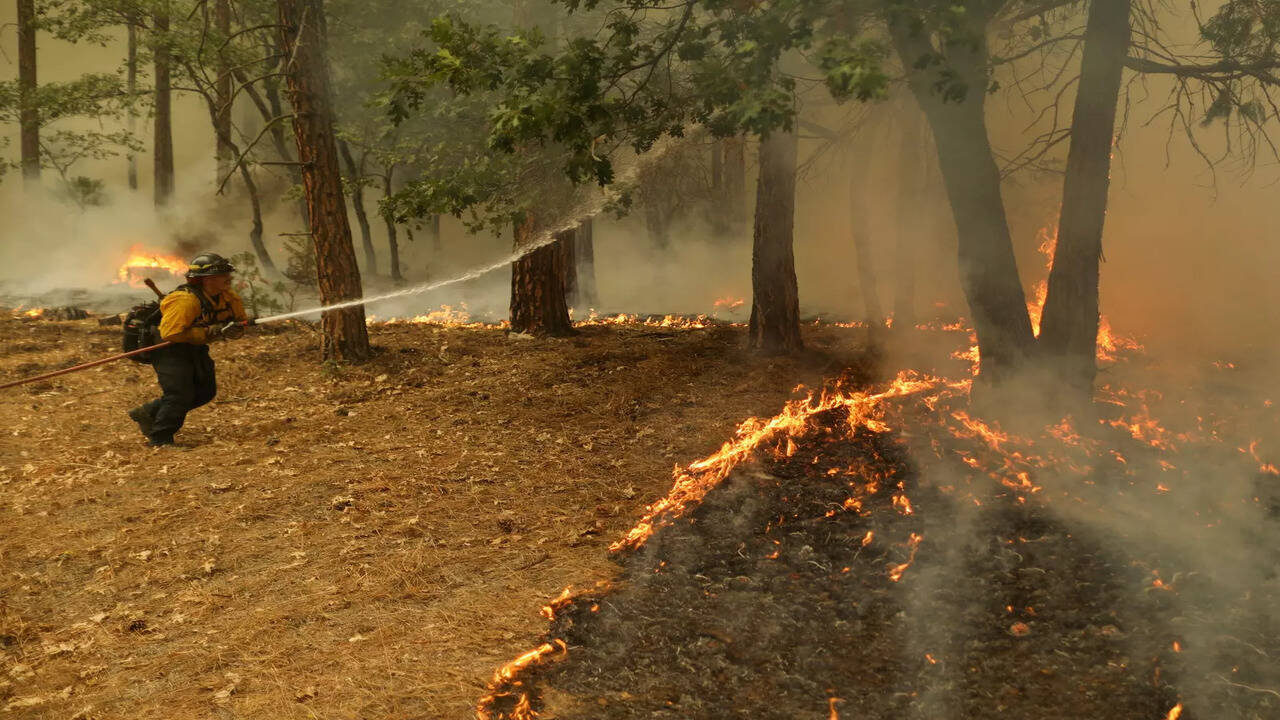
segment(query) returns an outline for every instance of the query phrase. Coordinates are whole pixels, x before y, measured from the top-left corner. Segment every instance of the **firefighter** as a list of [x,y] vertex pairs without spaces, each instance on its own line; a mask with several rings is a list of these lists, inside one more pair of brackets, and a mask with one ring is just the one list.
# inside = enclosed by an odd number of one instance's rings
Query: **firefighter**
[[160,305],[162,313],[159,329],[162,339],[174,344],[151,352],[152,361],[163,394],[157,399],[133,409],[128,412],[153,447],[174,447],[174,436],[182,427],[187,413],[213,399],[216,393],[215,367],[209,352],[208,343],[221,339],[230,339],[243,335],[243,326],[229,326],[232,321],[247,321],[241,297],[231,287],[231,274],[236,270],[229,261],[216,253],[202,253],[192,260],[186,273],[186,283],[164,297]]

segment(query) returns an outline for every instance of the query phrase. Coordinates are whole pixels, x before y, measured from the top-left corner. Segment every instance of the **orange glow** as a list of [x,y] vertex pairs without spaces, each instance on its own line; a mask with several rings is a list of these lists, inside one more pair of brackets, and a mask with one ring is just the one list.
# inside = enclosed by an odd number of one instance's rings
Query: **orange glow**
[[574,322],[574,326],[627,325],[642,325],[650,327],[655,327],[677,329],[701,329],[709,327],[714,323],[707,315],[686,316],[679,315],[651,316],[646,317],[630,314],[620,314],[609,316],[601,316],[592,311],[584,320]]
[[[1040,230],[1038,234],[1040,241],[1037,249],[1044,259],[1046,272],[1045,278],[1037,282],[1033,289],[1034,298],[1027,303],[1028,313],[1034,335],[1039,338],[1041,330],[1041,324],[1047,293],[1048,277],[1052,270],[1059,232],[1056,221]],[[1122,352],[1140,352],[1145,348],[1134,339],[1116,334],[1106,317],[1100,315],[1096,344],[1096,355],[1098,360],[1113,363]]]
[[895,566],[891,567],[889,571],[889,578],[894,582],[898,582],[915,559],[922,536],[916,533],[911,533],[908,542],[910,550],[910,554],[906,562]]
[[735,298],[730,296],[726,296],[715,300],[712,306],[719,310],[734,311],[744,305],[745,301],[743,298]]
[[1042,315],[1047,293],[1048,274],[1052,271],[1054,253],[1056,249],[1058,237],[1058,228],[1056,223],[1041,229],[1038,234],[1040,241],[1037,250],[1044,258],[1046,265],[1046,276],[1033,287],[1034,299],[1028,303],[1027,307],[1034,335],[1039,338]]
[[476,720],[489,720],[495,716],[489,711],[498,697],[508,697],[514,694],[518,695],[516,702],[511,714],[507,716],[513,720],[531,720],[538,715],[532,708],[528,693],[523,688],[523,683],[514,679],[520,672],[535,664],[560,660],[567,656],[567,645],[563,640],[555,639],[523,654],[500,668],[496,672],[490,687],[501,687],[509,682],[514,686],[512,692],[496,692],[481,699],[476,708]]
[[143,280],[156,274],[153,271],[159,270],[171,277],[167,279],[184,277],[188,268],[188,262],[179,257],[157,251],[152,251],[140,244],[135,244],[130,248],[127,259],[120,266],[117,273],[118,281],[137,288],[145,287]]
[[875,429],[879,414],[883,412],[882,403],[885,399],[919,394],[943,385],[943,380],[904,371],[882,391],[877,393],[856,392],[847,394],[827,391],[788,402],[779,414],[768,420],[752,417],[740,424],[736,432],[736,439],[725,443],[718,452],[675,471],[673,488],[665,497],[648,507],[644,518],[623,538],[610,546],[613,551],[638,548],[653,532],[657,525],[667,523],[683,515],[686,508],[701,501],[704,496],[726,478],[731,471],[767,443],[776,448],[778,442],[785,448],[792,437],[803,437],[815,415],[843,407],[848,412],[847,431],[850,435],[860,428]]

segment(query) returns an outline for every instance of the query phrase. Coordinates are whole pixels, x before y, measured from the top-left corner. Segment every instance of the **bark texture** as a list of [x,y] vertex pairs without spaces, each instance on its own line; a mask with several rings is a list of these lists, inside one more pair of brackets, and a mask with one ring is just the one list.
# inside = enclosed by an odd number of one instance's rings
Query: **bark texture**
[[228,38],[231,30],[231,13],[230,0],[216,0],[214,4],[214,20],[220,45],[217,61],[217,76],[215,84],[216,101],[215,126],[217,173],[216,182],[221,183],[232,171],[236,155],[228,141],[231,137],[232,97],[232,69],[223,39]]
[[768,353],[790,353],[803,348],[799,327],[798,290],[794,264],[793,237],[798,136],[793,132],[778,131],[761,140],[759,156],[760,170],[757,191],[752,261],[753,301],[749,327],[749,345]]
[[25,184],[38,184],[41,175],[39,130],[40,126],[39,112],[35,98],[37,80],[36,18],[34,0],[17,0],[19,73],[20,131],[20,160]]
[[344,140],[338,139],[338,146],[342,159],[346,166],[351,189],[352,206],[356,215],[361,234],[362,247],[365,258],[365,269],[371,275],[376,274],[377,270],[376,253],[372,241],[370,224],[364,202],[363,169],[363,156],[361,164],[357,164],[350,150],[349,144]]
[[[553,242],[527,253],[513,263],[510,308],[510,325],[512,331],[541,336],[566,336],[574,333],[569,316],[564,283],[565,273],[565,254],[559,242]],[[535,236],[534,217],[530,216],[514,227],[515,247],[518,250],[528,246]]]
[[259,263],[262,267],[265,275],[269,278],[274,278],[282,276],[275,266],[263,241],[263,224],[261,203],[258,189],[250,171],[245,163],[240,163],[238,169],[250,200],[252,215],[252,223],[250,233],[251,244]]
[[[310,220],[310,228],[315,250],[320,299],[325,305],[361,298],[362,288],[346,212],[334,132],[322,5],[319,0],[277,0],[282,48],[290,59],[286,73],[289,96],[294,112],[293,124]],[[369,358],[369,346],[363,306],[323,312],[323,358],[358,362]]]
[[578,292],[578,299],[581,307],[590,308],[597,306],[599,302],[597,290],[594,262],[593,221],[587,217],[578,227],[575,245],[576,253]]
[[563,255],[562,261],[566,303],[568,308],[578,307],[580,300],[580,293],[577,262],[576,263],[578,233],[576,228],[557,234],[558,241],[554,244],[559,247]]
[[[246,162],[235,163],[234,159],[240,156],[240,150],[232,138],[230,126],[219,125],[218,118],[220,109],[218,93],[215,89],[212,94],[206,91],[200,93],[206,104],[215,134],[216,141],[219,147],[225,145],[233,161],[228,167],[228,172],[238,172],[245,186],[251,209],[251,220],[250,239],[252,247],[265,275],[272,279],[282,277],[271,258],[263,240],[263,218],[260,192]],[[190,75],[195,75],[197,70],[189,63],[184,65]]]
[[747,215],[746,150],[746,139],[743,135],[722,140],[723,163],[722,172],[724,211],[731,230],[735,231],[745,226]]
[[443,251],[443,243],[441,231],[441,216],[437,214],[432,216],[428,219],[429,229],[432,240],[432,251],[438,253]]
[[153,17],[154,39],[154,81],[155,85],[153,150],[154,202],[157,207],[165,207],[170,201],[175,191],[175,181],[172,127],[171,92],[171,56],[169,32],[170,24],[169,5],[167,1],[160,4]]
[[[944,99],[935,88],[936,72],[917,68],[907,78],[910,87],[926,116],[936,142],[940,168],[957,228],[960,278],[977,336],[981,356],[980,375],[988,381],[999,381],[1021,367],[1034,352],[1035,342],[1019,276],[1000,186],[1000,175],[990,146],[984,113],[988,58],[985,38],[986,22],[978,3],[969,3],[975,8],[969,18],[972,43],[966,47],[952,46],[948,51],[949,69],[955,73],[953,80],[966,86],[963,99]],[[937,54],[925,37],[913,35],[901,22],[889,26],[894,43],[905,67],[916,67],[918,59]]]
[[1099,265],[1102,258],[1102,240],[1109,188],[1110,156],[1123,67],[1130,40],[1130,0],[1093,1],[1089,7],[1079,87],[1074,110],[1058,237],[1041,324],[1040,345],[1047,360],[1063,371],[1066,384],[1083,393],[1091,393],[1096,376],[1096,349],[1099,326]]
[[[126,86],[129,97],[133,100],[137,95],[138,39],[138,27],[131,14],[127,29]],[[134,152],[130,150],[126,155],[128,185],[131,190],[138,190],[137,158]],[[137,114],[131,101],[127,111],[126,128],[131,135],[136,132]]]
[[[284,110],[280,96],[278,80],[274,78],[268,78],[263,81],[264,94],[269,105],[269,114],[264,122],[271,122],[271,119],[284,117]],[[310,214],[305,196],[298,200],[298,208],[303,227],[310,227]],[[294,185],[303,185],[300,167],[292,164],[287,166],[289,171],[290,177]],[[279,136],[276,135],[278,124],[272,124],[273,142],[279,139],[283,139],[283,129],[279,130]],[[282,160],[290,163],[289,153],[277,144]],[[281,72],[287,72],[287,60],[281,60]],[[280,40],[280,44],[276,49],[287,58],[283,50],[284,44]],[[245,80],[240,80],[243,85]]]
[[[398,233],[394,217],[389,213],[382,213],[387,233],[389,253],[389,269],[392,279],[398,281],[403,280],[401,269],[398,245]],[[393,184],[394,166],[389,166],[383,176],[383,185],[384,197],[390,197],[393,190]]]

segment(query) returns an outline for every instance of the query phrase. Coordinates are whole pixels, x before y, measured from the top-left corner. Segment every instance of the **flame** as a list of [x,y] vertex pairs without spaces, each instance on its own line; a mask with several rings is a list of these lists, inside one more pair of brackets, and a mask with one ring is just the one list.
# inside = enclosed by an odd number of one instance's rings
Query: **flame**
[[574,323],[575,326],[626,325],[642,325],[650,327],[677,329],[700,329],[709,327],[714,324],[713,320],[706,315],[685,316],[681,315],[649,316],[640,316],[632,314],[620,314],[608,316],[601,316],[591,311],[586,319]]
[[1178,720],[1181,716],[1183,711],[1183,707],[1182,703],[1179,703],[1169,710],[1165,720]]
[[450,305],[442,305],[436,310],[406,318],[392,317],[382,321],[375,316],[367,316],[366,324],[380,323],[386,325],[411,324],[423,324],[453,327],[478,328],[485,327],[499,327],[502,323],[488,323],[479,320],[473,319],[464,302],[456,308]]
[[1048,275],[1051,271],[1053,266],[1053,258],[1058,239],[1058,228],[1056,222],[1041,229],[1038,234],[1040,242],[1036,250],[1045,258],[1046,268],[1045,278],[1037,282],[1033,289],[1035,299],[1027,305],[1034,336],[1039,337],[1041,320],[1047,292]]
[[[1028,302],[1027,307],[1033,333],[1038,339],[1040,335],[1042,317],[1048,289],[1048,279],[1053,267],[1054,255],[1058,241],[1059,229],[1056,221],[1041,228],[1037,235],[1040,240],[1037,250],[1044,258],[1045,266],[1045,277],[1036,283],[1033,289],[1034,299]],[[1099,361],[1114,362],[1124,353],[1132,353],[1144,351],[1144,346],[1132,338],[1115,333],[1106,317],[1100,315],[1096,344],[1096,356]]]
[[726,296],[715,300],[713,304],[714,308],[733,312],[745,304],[745,299]]
[[135,244],[130,248],[128,258],[122,263],[117,272],[118,282],[125,283],[133,287],[144,287],[143,280],[150,275],[146,270],[161,270],[173,277],[184,277],[188,267],[188,262],[179,257],[161,252],[149,250],[142,244]]
[[736,439],[725,443],[717,453],[675,471],[673,488],[665,497],[648,507],[642,520],[623,538],[610,546],[613,551],[638,548],[653,532],[655,528],[683,515],[685,508],[698,503],[736,467],[767,442],[785,448],[792,437],[801,437],[805,432],[813,416],[843,407],[848,413],[847,430],[850,434],[860,428],[873,429],[884,399],[919,394],[946,384],[942,379],[904,371],[884,390],[878,393],[850,393],[825,392],[787,403],[782,412],[767,421],[752,417],[741,423],[736,432]]
[[[1158,421],[1152,408],[1165,399],[1159,392],[1104,385],[1098,391],[1098,401],[1114,406],[1115,412],[1083,429],[1069,416],[1035,427],[1018,424],[1016,434],[967,405],[972,378],[957,380],[903,371],[890,383],[870,391],[849,392],[833,387],[792,400],[773,418],[749,418],[740,424],[733,439],[707,457],[674,470],[672,488],[665,497],[647,507],[641,520],[610,548],[615,551],[639,548],[656,530],[684,516],[741,464],[757,457],[808,463],[810,457],[806,441],[821,437],[827,442],[845,441],[858,432],[887,433],[900,426],[913,428],[899,439],[924,449],[914,456],[929,463],[928,455],[955,463],[964,477],[958,483],[937,488],[948,493],[963,493],[974,478],[991,477],[998,493],[1016,492],[1016,502],[1047,502],[1035,477],[1046,470],[1092,485],[1095,465],[1106,462],[1106,471],[1132,476],[1140,469],[1177,469],[1167,457],[1185,445],[1200,442],[1222,443],[1219,422],[1198,418],[1198,429],[1175,430]],[[848,466],[813,471],[825,481],[848,481],[853,494],[842,502],[844,511],[867,512],[864,503],[886,482],[895,482],[891,505],[895,512],[908,516],[913,510],[902,483],[869,461],[853,461]],[[532,718],[532,708],[523,690],[509,691],[515,674],[551,652],[544,643],[538,656],[523,655],[495,677],[495,686],[520,702],[513,718]],[[886,566],[888,579],[898,583],[917,558],[923,535],[912,531],[906,542],[892,545],[906,550],[906,561]],[[1278,475],[1275,465],[1265,462],[1257,440],[1236,446],[1244,463]],[[1033,629],[1014,614],[1008,631],[1017,638],[1030,634]],[[1149,590],[1178,592],[1153,570]],[[597,324],[636,322],[634,316],[597,317],[589,319]],[[543,610],[551,618],[567,593]],[[974,491],[961,498],[982,506],[982,498]],[[1011,604],[1006,611],[1037,615],[1033,606],[1017,610]],[[873,542],[873,532],[865,531],[859,551]],[[1167,716],[1176,720],[1182,714],[1181,702]],[[971,330],[963,326],[928,328],[948,331]],[[1171,492],[1164,483],[1154,486],[1158,493]],[[1173,641],[1173,652],[1181,652],[1180,642]],[[837,699],[829,699],[832,713]],[[765,557],[779,558],[778,550]],[[1071,500],[1086,502],[1083,495]]]
[[909,567],[914,562],[922,536],[916,533],[911,533],[908,542],[910,553],[906,562],[891,567],[889,571],[889,578],[894,582],[898,582]]
[[539,715],[532,708],[528,692],[524,688],[523,682],[516,679],[517,675],[533,665],[561,660],[567,655],[567,644],[562,640],[557,638],[525,653],[501,667],[496,672],[490,687],[498,688],[510,685],[512,690],[501,692],[497,691],[481,699],[476,708],[476,720],[488,720],[496,716],[490,712],[494,703],[501,697],[516,696],[516,702],[510,714],[506,716],[512,720],[531,720]]

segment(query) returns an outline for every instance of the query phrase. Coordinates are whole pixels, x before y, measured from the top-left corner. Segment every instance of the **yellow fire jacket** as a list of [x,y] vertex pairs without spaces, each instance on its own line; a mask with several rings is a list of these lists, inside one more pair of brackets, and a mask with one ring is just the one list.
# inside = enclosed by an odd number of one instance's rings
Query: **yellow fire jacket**
[[159,328],[162,339],[166,341],[203,345],[208,343],[206,326],[226,323],[233,320],[244,321],[247,317],[241,298],[232,290],[228,289],[219,295],[207,298],[213,312],[205,313],[195,290],[184,287],[167,294],[160,304],[162,316]]

